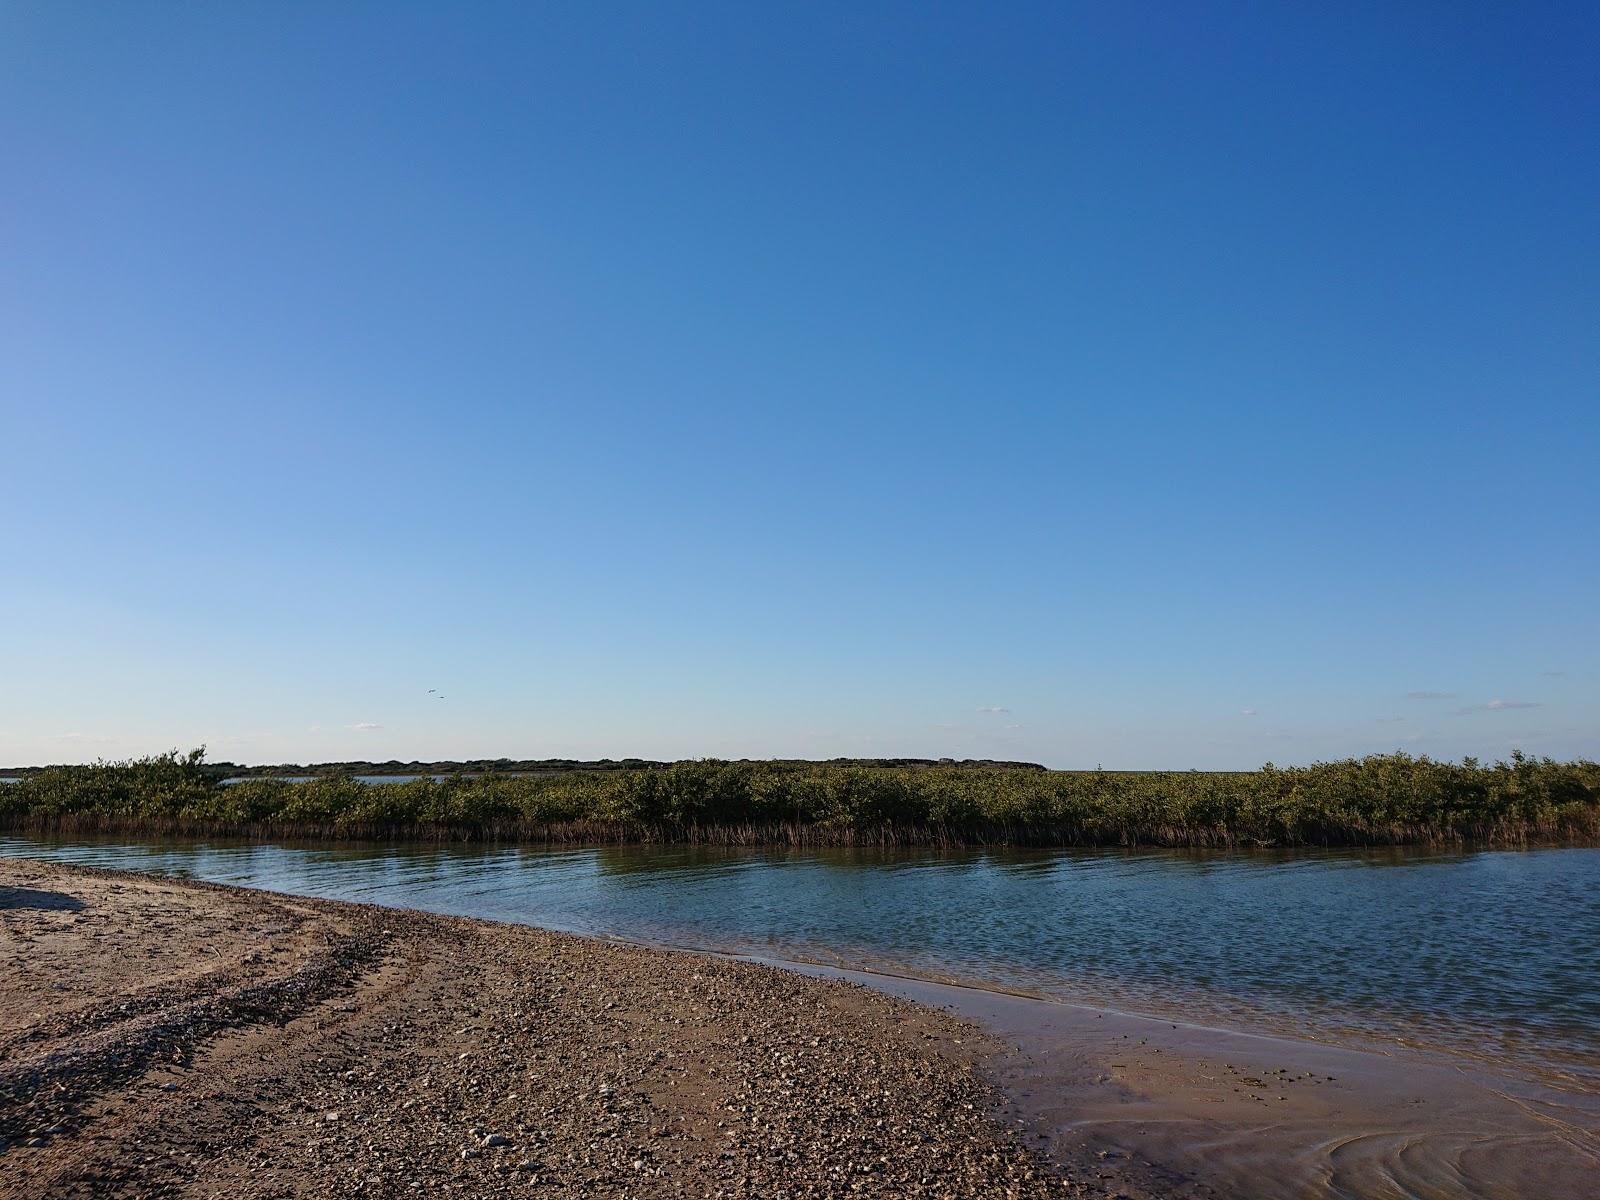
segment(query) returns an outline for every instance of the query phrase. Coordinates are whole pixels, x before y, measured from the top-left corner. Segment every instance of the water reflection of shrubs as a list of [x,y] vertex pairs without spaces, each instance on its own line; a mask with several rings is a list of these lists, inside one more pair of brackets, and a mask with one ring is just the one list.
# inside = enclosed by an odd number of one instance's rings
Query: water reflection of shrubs
[[1212,846],[1600,842],[1600,764],[1514,756],[1504,763],[1442,762],[1400,754],[1234,773],[1050,771],[976,767],[912,767],[703,760],[640,768],[530,776],[490,774],[369,784],[337,773],[300,782],[257,777],[224,786],[197,751],[122,762],[48,768],[0,788],[0,823],[12,829],[378,838],[463,838],[538,841],[695,841],[725,844],[976,844]]

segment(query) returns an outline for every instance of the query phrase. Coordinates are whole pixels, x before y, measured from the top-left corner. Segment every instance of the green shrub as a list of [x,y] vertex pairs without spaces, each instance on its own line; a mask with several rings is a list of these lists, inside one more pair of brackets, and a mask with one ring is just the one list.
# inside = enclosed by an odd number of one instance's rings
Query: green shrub
[[334,836],[398,836],[410,834],[539,833],[571,822],[670,837],[738,829],[740,837],[792,836],[796,829],[816,829],[831,837],[880,836],[888,829],[916,838],[1008,838],[1022,841],[1193,844],[1300,844],[1558,838],[1600,840],[1600,765],[1523,756],[1486,766],[1470,759],[1458,764],[1396,754],[1247,772],[1072,772],[981,766],[921,766],[701,760],[658,766],[521,776],[492,774],[369,784],[338,773],[299,782],[260,777],[226,785],[203,765],[203,750],[121,762],[46,768],[0,788],[0,824],[67,827],[279,829]]

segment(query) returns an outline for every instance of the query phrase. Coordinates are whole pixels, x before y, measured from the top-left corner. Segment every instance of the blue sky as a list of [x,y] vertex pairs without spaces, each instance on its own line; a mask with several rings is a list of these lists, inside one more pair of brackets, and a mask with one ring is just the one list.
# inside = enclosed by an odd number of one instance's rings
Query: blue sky
[[222,5],[27,3],[0,8],[0,562],[0,763],[80,760],[207,743],[213,757],[247,761],[460,756],[994,755],[1068,766],[1229,767],[1381,751],[1600,756],[1600,396],[1599,17],[1592,5]]

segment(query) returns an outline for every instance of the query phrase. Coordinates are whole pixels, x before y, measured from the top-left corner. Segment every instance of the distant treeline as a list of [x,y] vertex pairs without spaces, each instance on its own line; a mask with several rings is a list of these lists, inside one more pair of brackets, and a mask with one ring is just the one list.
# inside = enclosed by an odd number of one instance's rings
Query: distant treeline
[[[326,774],[304,782],[259,777],[229,784],[196,751],[116,763],[43,768],[0,788],[0,827],[42,832],[527,841],[683,841],[727,844],[882,845],[978,844],[1224,846],[1600,843],[1600,764],[1513,756],[1507,763],[1441,762],[1398,754],[1245,772],[1126,772],[1021,770],[1009,767],[699,760],[669,764],[522,774],[497,770],[396,783],[363,784],[348,774]],[[382,774],[393,765],[362,763],[363,773]]]
[[[515,760],[504,758],[489,759],[421,761],[361,760],[304,764],[246,765],[225,761],[201,761],[199,770],[219,780],[314,775],[390,776],[480,774],[542,774],[616,771],[668,767],[670,762],[637,758],[585,760],[559,759]],[[967,768],[974,767],[1044,771],[1042,764],[990,759],[838,758],[824,761],[825,765],[871,767],[943,766]],[[22,778],[53,769],[46,767],[0,768],[0,777]],[[817,765],[813,760],[762,760],[765,766],[794,767]]]

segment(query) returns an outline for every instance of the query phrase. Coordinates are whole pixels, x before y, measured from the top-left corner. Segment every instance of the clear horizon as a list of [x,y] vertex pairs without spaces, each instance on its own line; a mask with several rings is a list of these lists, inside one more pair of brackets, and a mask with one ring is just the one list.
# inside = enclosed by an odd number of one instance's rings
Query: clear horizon
[[998,758],[1066,767],[1227,769],[1402,750],[1434,758],[1600,757],[1600,335],[1599,12],[1587,5],[1289,8],[1264,6],[742,7],[403,5],[170,7],[17,4],[0,15],[0,117],[11,184],[0,193],[0,551],[7,566],[0,660],[0,763],[16,766],[134,756],[205,744],[211,758],[245,763],[492,758]]

